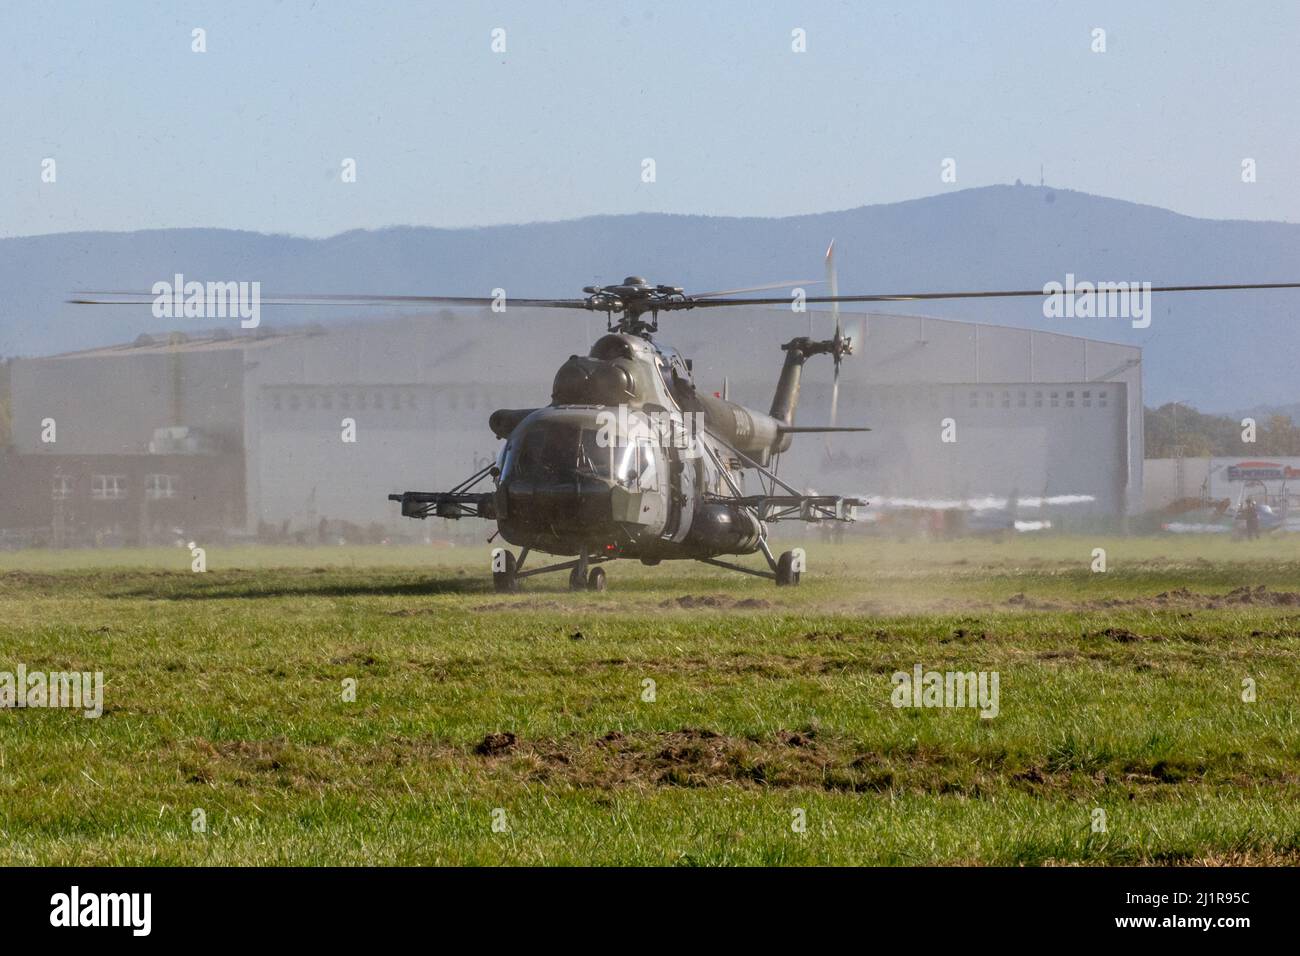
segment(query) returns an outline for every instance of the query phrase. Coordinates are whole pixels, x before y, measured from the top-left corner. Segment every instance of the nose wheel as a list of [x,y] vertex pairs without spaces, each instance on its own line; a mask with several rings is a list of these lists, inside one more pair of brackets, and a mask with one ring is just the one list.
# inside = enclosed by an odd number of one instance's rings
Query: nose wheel
[[802,572],[795,570],[796,564],[794,551],[786,551],[781,554],[777,562],[775,572],[775,581],[778,586],[793,586],[798,585]]
[[498,593],[511,593],[519,591],[518,564],[514,554],[507,550],[503,550],[499,565],[494,558],[493,580],[494,590]]

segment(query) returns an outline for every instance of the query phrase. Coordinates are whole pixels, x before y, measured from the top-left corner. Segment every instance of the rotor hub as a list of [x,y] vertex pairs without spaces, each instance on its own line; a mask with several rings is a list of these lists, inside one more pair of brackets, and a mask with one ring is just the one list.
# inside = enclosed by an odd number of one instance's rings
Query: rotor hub
[[[626,276],[621,284],[610,286],[587,286],[582,290],[588,295],[585,304],[588,310],[606,312],[609,329],[632,334],[647,336],[658,329],[657,314],[661,308],[690,308],[690,300],[679,286],[652,285],[642,276]],[[648,322],[641,318],[648,312],[653,317]]]

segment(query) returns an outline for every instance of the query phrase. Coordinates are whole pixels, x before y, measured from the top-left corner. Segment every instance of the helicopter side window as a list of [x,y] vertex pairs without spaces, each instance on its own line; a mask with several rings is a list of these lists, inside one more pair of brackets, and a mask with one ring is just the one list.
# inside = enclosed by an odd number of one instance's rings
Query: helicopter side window
[[614,449],[614,477],[621,484],[632,489],[636,489],[639,473],[639,448],[635,442],[631,442]]
[[638,442],[639,460],[638,484],[641,491],[653,491],[658,489],[658,472],[654,446],[652,442],[646,439],[642,439]]
[[613,476],[619,483],[631,490],[640,491],[651,491],[657,489],[658,483],[657,470],[653,445],[649,439],[640,439],[614,449],[614,467]]

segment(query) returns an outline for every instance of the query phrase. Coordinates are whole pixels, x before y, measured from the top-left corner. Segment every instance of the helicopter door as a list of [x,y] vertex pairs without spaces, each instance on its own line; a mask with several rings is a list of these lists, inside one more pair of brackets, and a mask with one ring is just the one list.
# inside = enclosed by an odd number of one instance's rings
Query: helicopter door
[[633,489],[642,493],[640,523],[647,526],[653,534],[661,534],[670,518],[670,474],[669,459],[664,449],[651,440],[638,439],[636,471],[631,483]]
[[663,536],[677,542],[684,541],[690,531],[696,503],[699,472],[698,460],[685,449],[670,447],[667,451],[668,466],[671,476],[668,482],[668,517]]

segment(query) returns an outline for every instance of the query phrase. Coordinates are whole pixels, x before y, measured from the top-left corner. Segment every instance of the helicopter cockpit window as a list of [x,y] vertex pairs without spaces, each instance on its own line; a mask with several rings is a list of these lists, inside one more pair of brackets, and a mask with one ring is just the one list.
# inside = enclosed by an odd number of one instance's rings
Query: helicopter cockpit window
[[613,455],[617,450],[604,443],[598,431],[584,428],[581,432],[578,467],[582,472],[604,478],[612,478],[614,472]]
[[506,478],[521,475],[542,481],[572,478],[576,474],[584,474],[616,481],[623,486],[636,490],[652,490],[657,488],[658,475],[652,443],[645,439],[612,447],[607,444],[599,431],[558,423],[539,423],[520,438],[512,440],[504,454],[502,470]]
[[528,430],[509,450],[506,458],[505,471],[511,475],[522,474],[536,479],[549,480],[567,477],[573,474],[578,463],[578,428],[554,423],[542,423]]

